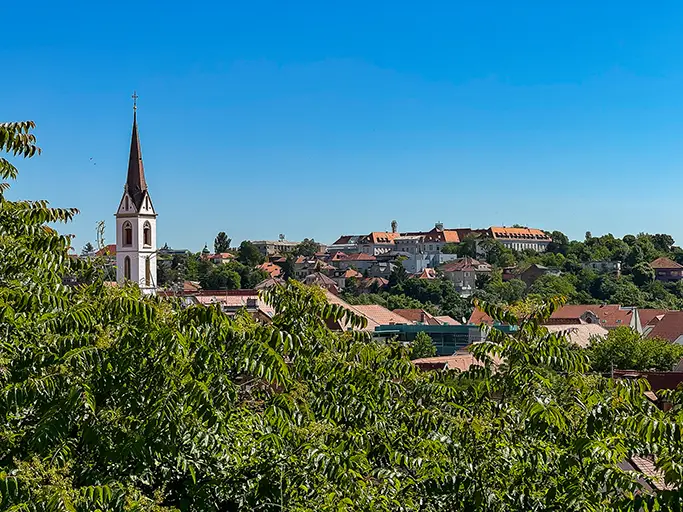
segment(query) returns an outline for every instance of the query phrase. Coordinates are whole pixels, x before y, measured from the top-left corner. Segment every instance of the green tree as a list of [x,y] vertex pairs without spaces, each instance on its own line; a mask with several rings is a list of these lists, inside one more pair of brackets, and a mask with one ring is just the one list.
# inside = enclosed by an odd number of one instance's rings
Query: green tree
[[241,275],[227,264],[219,264],[217,265],[212,265],[211,270],[200,278],[200,284],[203,289],[208,290],[226,290],[241,289]]
[[224,253],[228,252],[231,243],[231,239],[227,235],[226,233],[221,231],[217,235],[214,241],[214,253]]
[[655,271],[648,263],[642,262],[633,267],[632,272],[633,280],[636,285],[641,286],[654,282],[655,276]]
[[430,336],[425,332],[418,332],[414,340],[411,344],[410,351],[410,358],[415,359],[426,358],[435,356],[437,352],[436,348]]
[[304,240],[297,245],[294,250],[294,254],[303,256],[308,257],[313,257],[320,249],[320,245],[313,239],[304,238]]
[[82,256],[92,255],[95,251],[95,249],[91,242],[86,242],[86,243],[83,247],[81,253]]
[[245,240],[240,245],[237,258],[240,263],[249,267],[253,267],[257,266],[261,264],[265,261],[265,257],[262,255],[254,244],[250,242]]
[[683,356],[683,347],[665,340],[654,338],[645,338],[625,325],[612,330],[605,337],[594,339],[588,350],[592,367],[595,371],[607,372],[612,369],[635,370],[663,370],[670,371],[680,360]]

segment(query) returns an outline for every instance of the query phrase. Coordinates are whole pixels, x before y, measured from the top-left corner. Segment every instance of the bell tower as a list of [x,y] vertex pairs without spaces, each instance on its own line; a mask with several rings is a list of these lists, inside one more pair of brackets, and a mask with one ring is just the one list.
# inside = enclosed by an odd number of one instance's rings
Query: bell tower
[[117,283],[136,282],[144,294],[155,294],[157,286],[156,214],[149,194],[145,177],[137,123],[137,96],[134,92],[133,97],[134,102],[133,109],[134,113],[130,153],[128,167],[127,178],[122,198],[116,214],[116,247]]

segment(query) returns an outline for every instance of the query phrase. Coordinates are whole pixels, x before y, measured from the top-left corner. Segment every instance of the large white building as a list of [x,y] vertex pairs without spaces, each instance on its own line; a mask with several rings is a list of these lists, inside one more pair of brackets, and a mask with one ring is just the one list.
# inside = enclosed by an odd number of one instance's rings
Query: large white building
[[123,195],[116,214],[116,252],[117,282],[121,284],[130,281],[137,283],[145,294],[155,294],[157,286],[156,214],[149,194],[145,177],[136,116],[136,105],[134,105],[134,115],[127,177]]

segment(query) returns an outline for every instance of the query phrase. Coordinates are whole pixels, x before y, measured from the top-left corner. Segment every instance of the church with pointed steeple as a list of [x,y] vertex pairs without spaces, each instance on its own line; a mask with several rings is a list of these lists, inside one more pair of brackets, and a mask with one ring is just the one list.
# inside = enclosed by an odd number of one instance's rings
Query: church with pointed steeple
[[137,121],[136,95],[134,93],[134,113],[131,144],[126,184],[116,215],[116,255],[117,283],[129,281],[136,282],[145,294],[155,294],[157,286],[156,214],[149,193],[145,177]]

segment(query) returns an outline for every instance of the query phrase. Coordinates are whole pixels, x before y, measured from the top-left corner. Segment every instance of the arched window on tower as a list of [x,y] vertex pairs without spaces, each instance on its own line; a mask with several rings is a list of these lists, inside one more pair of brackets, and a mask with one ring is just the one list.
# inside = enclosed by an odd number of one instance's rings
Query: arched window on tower
[[133,231],[131,222],[126,221],[123,225],[122,229],[123,231],[122,236],[123,234],[123,246],[132,246],[133,240]]
[[144,246],[148,246],[148,247],[152,245],[151,234],[151,226],[149,222],[145,221],[143,228],[143,242]]
[[131,279],[131,262],[130,257],[126,256],[124,260],[124,277],[127,281]]
[[150,257],[145,258],[145,286],[151,286],[151,268]]

